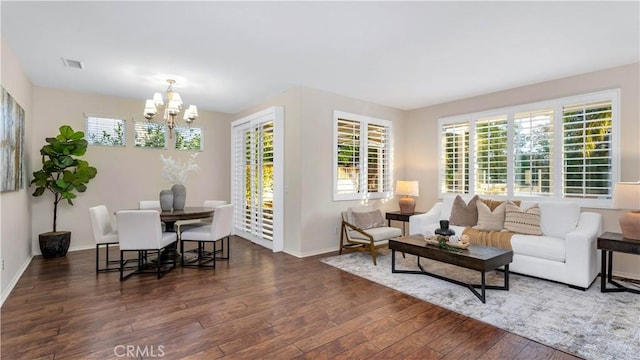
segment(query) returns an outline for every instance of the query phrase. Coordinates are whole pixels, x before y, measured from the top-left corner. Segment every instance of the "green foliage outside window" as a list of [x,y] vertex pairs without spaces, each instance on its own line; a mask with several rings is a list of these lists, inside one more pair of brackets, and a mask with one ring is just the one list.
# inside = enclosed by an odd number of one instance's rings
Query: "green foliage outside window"
[[164,126],[158,124],[152,123],[136,123],[135,130],[135,137],[134,139],[136,147],[164,148],[165,148],[166,144],[166,132]]
[[175,149],[180,150],[194,150],[198,151],[201,150],[201,141],[202,137],[200,128],[176,128],[175,135],[176,141],[175,145]]

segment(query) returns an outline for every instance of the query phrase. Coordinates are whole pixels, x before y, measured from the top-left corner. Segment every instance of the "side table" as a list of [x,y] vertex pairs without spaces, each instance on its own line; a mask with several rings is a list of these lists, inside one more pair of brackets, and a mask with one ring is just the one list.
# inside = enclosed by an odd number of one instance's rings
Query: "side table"
[[424,214],[424,212],[404,213],[399,212],[401,211],[393,211],[391,212],[386,212],[385,217],[387,219],[389,228],[391,225],[391,220],[403,222],[402,223],[402,236],[405,236],[405,224],[409,222],[409,220],[410,216],[415,215]]
[[[623,237],[621,233],[605,232],[598,237],[597,242],[597,248],[602,251],[601,260],[601,292],[623,292],[625,291],[640,294],[640,290],[626,287],[620,284],[612,279],[612,255],[614,251],[631,254],[640,255],[640,240],[635,240]],[[606,286],[607,282],[615,286],[615,288],[607,288]]]

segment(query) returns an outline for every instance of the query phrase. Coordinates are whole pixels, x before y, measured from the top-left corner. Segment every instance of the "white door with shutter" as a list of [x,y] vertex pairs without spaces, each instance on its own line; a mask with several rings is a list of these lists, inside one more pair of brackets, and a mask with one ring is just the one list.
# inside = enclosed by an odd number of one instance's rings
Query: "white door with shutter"
[[234,219],[234,230],[235,234],[277,252],[282,251],[284,247],[283,230],[284,163],[283,148],[283,107],[273,107],[232,122],[232,131],[231,153],[231,196],[232,202],[235,206]]

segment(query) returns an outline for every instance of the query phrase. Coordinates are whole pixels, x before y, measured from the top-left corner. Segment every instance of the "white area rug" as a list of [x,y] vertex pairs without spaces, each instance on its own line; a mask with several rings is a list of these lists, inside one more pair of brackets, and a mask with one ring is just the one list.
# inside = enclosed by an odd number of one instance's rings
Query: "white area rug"
[[[322,262],[404,293],[451,310],[541,343],[586,359],[640,359],[640,295],[631,293],[600,293],[600,278],[586,291],[573,289],[565,285],[510,273],[510,291],[487,290],[486,301],[484,305],[468,288],[424,275],[391,273],[391,250],[379,250],[378,265],[374,267],[369,253],[354,252],[322,259]],[[429,271],[480,284],[480,273],[421,258],[421,264]],[[417,270],[416,257],[407,254],[405,260],[400,253],[396,253],[396,265],[398,269]],[[487,273],[487,283],[502,285],[502,272]]]

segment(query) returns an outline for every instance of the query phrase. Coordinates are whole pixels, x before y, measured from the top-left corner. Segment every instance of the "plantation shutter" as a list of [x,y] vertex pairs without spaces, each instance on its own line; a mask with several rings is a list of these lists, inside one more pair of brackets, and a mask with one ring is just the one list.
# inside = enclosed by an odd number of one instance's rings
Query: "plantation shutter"
[[281,251],[283,246],[281,213],[282,203],[282,177],[280,168],[283,160],[281,153],[282,149],[282,140],[278,140],[276,130],[276,119],[280,119],[282,112],[280,108],[272,108],[271,111],[265,111],[254,115],[251,120],[238,122],[232,126],[232,201],[236,205],[234,215],[234,230],[238,235],[276,251]]
[[360,192],[360,185],[362,181],[360,178],[360,166],[361,162],[360,153],[360,122],[356,121],[339,118],[337,121],[337,170],[337,194],[356,194]]
[[369,198],[383,198],[391,195],[393,186],[392,172],[391,121],[355,114],[351,114],[335,110],[334,115],[334,187],[333,200],[353,200]]
[[507,195],[507,115],[501,115],[501,116],[479,119],[476,123],[475,143],[476,147],[475,152],[476,159],[475,178],[475,190],[476,194],[492,194]]
[[563,198],[595,198],[599,199],[609,197],[612,192],[612,163],[613,159],[611,138],[612,126],[612,100],[604,100],[567,105],[562,107],[563,127]]
[[381,193],[390,192],[392,187],[391,171],[390,170],[391,165],[390,130],[388,126],[368,123],[367,128],[367,187],[368,193]]
[[440,174],[442,174],[441,183],[441,191],[447,193],[468,193],[469,189],[469,123],[462,123],[443,125],[441,132],[441,155]]

